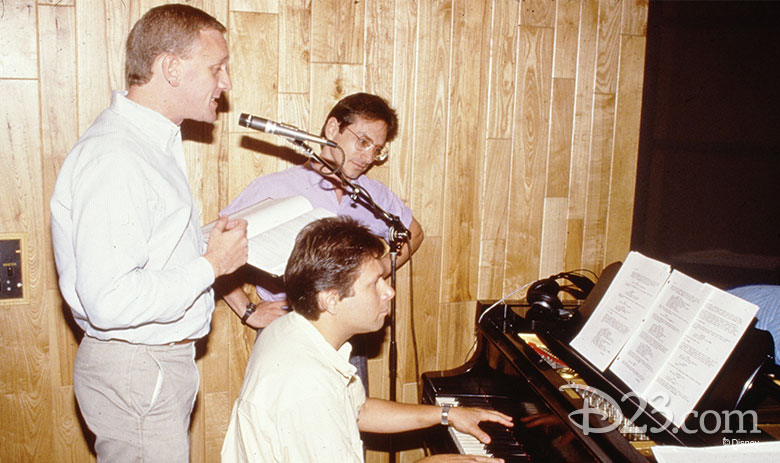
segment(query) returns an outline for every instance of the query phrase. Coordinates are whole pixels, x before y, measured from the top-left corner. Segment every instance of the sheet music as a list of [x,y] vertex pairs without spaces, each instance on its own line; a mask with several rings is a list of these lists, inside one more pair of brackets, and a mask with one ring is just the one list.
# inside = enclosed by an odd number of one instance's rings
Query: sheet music
[[571,343],[572,347],[582,354],[585,358],[602,371],[606,369],[632,334],[670,273],[670,267],[664,263],[648,258],[637,252],[631,251],[591,316]]
[[[230,219],[243,219],[247,221],[248,255],[247,263],[278,277],[283,274],[289,257],[294,246],[296,236],[305,225],[319,218],[334,216],[335,214],[322,208],[313,208],[310,202],[302,195],[263,200],[229,215]],[[212,222],[202,227],[202,232],[206,242],[216,222]]]
[[647,390],[645,395],[650,403],[674,423],[678,427],[682,425],[687,417],[720,370],[758,310],[757,306],[721,290],[704,285],[712,288],[704,302],[703,306],[667,363]]
[[[308,212],[289,220],[253,237],[248,251],[248,264],[264,269],[270,274],[280,276],[284,274],[288,259],[291,254],[295,244],[295,240],[299,231],[309,223],[321,218],[332,216],[331,212],[321,208],[316,208]],[[273,243],[273,246],[262,246],[258,243]],[[252,242],[258,244],[253,246]]]
[[681,341],[686,330],[692,323],[702,306],[703,301],[713,288],[675,270],[665,282],[653,304],[648,311],[638,330],[632,335],[609,368],[634,391],[642,396],[664,364]]

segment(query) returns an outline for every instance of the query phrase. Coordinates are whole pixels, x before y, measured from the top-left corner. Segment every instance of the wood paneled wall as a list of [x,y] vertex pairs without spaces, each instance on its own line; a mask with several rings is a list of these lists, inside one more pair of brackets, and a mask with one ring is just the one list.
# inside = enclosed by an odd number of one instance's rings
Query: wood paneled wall
[[[329,106],[354,91],[376,92],[388,98],[400,114],[401,128],[388,161],[370,170],[370,176],[385,182],[410,205],[427,235],[422,247],[398,275],[399,396],[406,401],[416,401],[415,373],[462,365],[473,342],[475,299],[500,297],[527,282],[565,270],[585,268],[599,272],[607,263],[624,258],[629,246],[643,75],[647,0],[204,0],[189,2],[210,12],[228,26],[233,84],[224,112],[215,125],[187,124],[184,129],[189,175],[205,221],[209,221],[256,176],[303,161],[278,138],[238,127],[238,114],[245,112],[287,122],[317,133]],[[0,11],[0,125],[0,232],[28,232],[25,258],[29,271],[28,304],[0,306],[0,461],[93,461],[72,394],[72,366],[78,335],[60,298],[51,250],[48,203],[60,164],[78,137],[109,102],[111,89],[123,88],[124,37],[143,11],[162,2],[147,0],[5,0]],[[192,425],[192,461],[215,462],[254,338],[220,300],[209,337],[200,347],[201,386]],[[370,361],[371,395],[387,396],[387,334]],[[387,461],[386,453],[371,450],[368,461]],[[415,449],[401,453],[408,462],[423,454]]]

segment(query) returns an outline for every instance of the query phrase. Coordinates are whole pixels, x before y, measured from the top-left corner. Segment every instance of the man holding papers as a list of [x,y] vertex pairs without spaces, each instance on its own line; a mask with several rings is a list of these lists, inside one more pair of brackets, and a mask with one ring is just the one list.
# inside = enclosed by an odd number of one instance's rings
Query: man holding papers
[[[410,232],[410,241],[399,250],[396,261],[400,267],[417,250],[423,239],[423,230],[406,205],[382,183],[368,178],[365,174],[374,163],[384,161],[387,156],[387,145],[398,133],[398,120],[395,112],[382,97],[365,93],[357,93],[341,99],[329,112],[321,132],[322,136],[337,143],[338,148],[323,146],[321,158],[337,166],[342,165],[341,172],[352,182],[366,191],[382,209],[399,217],[402,223]],[[376,235],[388,240],[388,225],[362,204],[353,200],[338,178],[331,174],[315,161],[279,172],[257,177],[220,215],[231,214],[263,200],[301,195],[310,201],[312,207],[326,209],[339,216],[348,216],[354,218]],[[262,275],[255,282],[261,302],[256,306],[250,302],[239,281],[223,296],[234,312],[248,325],[255,328],[262,328],[282,314],[287,303],[280,279]],[[361,379],[366,383],[365,356],[361,355],[355,359]],[[382,260],[385,278],[391,273],[389,256]]]

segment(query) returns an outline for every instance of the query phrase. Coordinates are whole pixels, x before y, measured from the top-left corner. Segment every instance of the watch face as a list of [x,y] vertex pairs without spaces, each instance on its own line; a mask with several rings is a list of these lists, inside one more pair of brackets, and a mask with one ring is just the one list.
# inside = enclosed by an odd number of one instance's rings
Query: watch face
[[256,305],[254,303],[250,302],[246,305],[246,309],[244,314],[241,319],[242,324],[246,324],[246,322],[255,310],[256,309]]
[[448,404],[442,405],[441,424],[446,426],[449,424],[448,421],[448,414],[451,406]]

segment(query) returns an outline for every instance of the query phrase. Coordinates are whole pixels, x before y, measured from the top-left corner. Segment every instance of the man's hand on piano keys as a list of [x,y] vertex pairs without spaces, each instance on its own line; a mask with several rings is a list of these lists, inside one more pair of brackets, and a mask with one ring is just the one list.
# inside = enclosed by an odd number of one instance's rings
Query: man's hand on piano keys
[[479,427],[480,423],[485,421],[498,423],[508,428],[513,427],[513,421],[512,417],[497,411],[477,408],[465,407],[452,407],[449,412],[449,424],[457,430],[464,433],[470,434],[486,445],[492,440],[489,435]]

